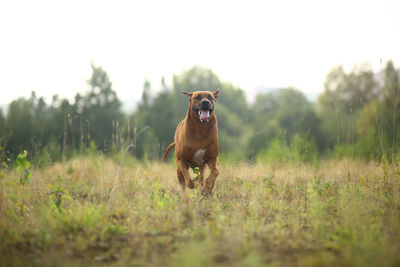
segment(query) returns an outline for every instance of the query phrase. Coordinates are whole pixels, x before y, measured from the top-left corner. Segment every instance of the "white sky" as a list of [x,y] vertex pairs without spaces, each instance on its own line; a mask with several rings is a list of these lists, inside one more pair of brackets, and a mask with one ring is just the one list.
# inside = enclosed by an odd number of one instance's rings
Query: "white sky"
[[249,92],[262,85],[278,87],[295,86],[308,94],[315,94],[322,91],[324,78],[332,67],[341,64],[349,69],[354,63],[369,62],[375,70],[381,69],[380,58],[384,63],[391,58],[398,68],[400,60],[400,1],[236,1],[54,1],[0,1],[0,105],[22,96],[29,97],[31,91],[35,90],[37,95],[49,98],[54,94],[71,98],[78,92],[84,92],[91,73],[90,62],[103,66],[113,80],[113,86],[121,100],[130,98],[139,99],[145,77],[151,79],[154,86],[158,88],[162,75],[170,82],[172,75],[198,64],[211,68],[224,81],[229,81]]

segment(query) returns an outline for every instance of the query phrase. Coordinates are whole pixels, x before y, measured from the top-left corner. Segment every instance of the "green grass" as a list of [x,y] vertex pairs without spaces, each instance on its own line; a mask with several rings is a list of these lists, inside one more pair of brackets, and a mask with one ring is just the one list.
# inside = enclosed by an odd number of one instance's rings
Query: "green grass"
[[400,184],[399,167],[395,165],[342,160],[321,162],[311,165],[237,165],[221,164],[219,176],[211,198],[203,199],[198,189],[188,190],[191,201],[186,205],[183,201],[174,166],[170,164],[142,162],[124,158],[114,160],[100,156],[78,158],[42,169],[30,169],[31,177],[26,183],[20,183],[21,173],[14,170],[0,170],[0,266],[95,266],[100,265],[123,266],[348,266],[395,266],[400,264]]

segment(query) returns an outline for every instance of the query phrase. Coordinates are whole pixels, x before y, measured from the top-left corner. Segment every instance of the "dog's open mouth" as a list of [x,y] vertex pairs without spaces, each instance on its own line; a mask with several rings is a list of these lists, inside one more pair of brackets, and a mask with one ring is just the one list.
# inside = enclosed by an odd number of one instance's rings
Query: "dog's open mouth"
[[201,110],[201,109],[197,111],[198,113],[199,118],[201,122],[208,122],[210,118],[211,114],[211,111],[209,110]]

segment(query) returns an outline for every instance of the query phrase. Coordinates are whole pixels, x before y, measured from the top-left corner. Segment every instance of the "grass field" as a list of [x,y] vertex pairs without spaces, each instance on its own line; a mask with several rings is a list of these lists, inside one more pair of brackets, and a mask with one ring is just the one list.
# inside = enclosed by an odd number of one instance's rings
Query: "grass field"
[[184,204],[173,164],[138,162],[131,159],[112,159],[101,156],[87,156],[52,165],[42,169],[31,169],[32,176],[29,182],[24,184],[20,178],[26,175],[15,170],[0,170],[0,266],[92,266],[102,265],[119,266],[351,266],[400,266],[400,184],[399,165],[345,160],[321,162],[315,165],[232,165],[221,162],[219,175],[211,198],[203,199],[197,189],[189,190],[190,204]]

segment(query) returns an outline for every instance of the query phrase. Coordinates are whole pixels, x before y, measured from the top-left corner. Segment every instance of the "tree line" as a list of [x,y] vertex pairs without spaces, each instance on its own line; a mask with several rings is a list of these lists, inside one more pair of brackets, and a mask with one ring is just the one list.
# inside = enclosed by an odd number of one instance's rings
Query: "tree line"
[[324,91],[319,97],[317,103],[309,101],[303,93],[295,88],[280,88],[257,94],[254,102],[249,104],[242,89],[230,83],[221,81],[212,70],[197,66],[173,76],[171,88],[167,86],[163,78],[156,91],[148,80],[144,82],[142,94],[135,111],[131,114],[124,114],[121,109],[121,103],[104,68],[92,64],[92,77],[88,80],[89,90],[84,93],[77,93],[73,101],[55,95],[48,104],[43,97],[38,97],[33,91],[29,99],[21,98],[11,101],[6,116],[0,109],[0,162],[5,163],[7,158],[13,157],[25,149],[31,151],[31,156],[40,161],[54,161],[93,151],[100,151],[104,153],[123,152],[139,159],[160,159],[167,145],[172,142],[176,126],[186,115],[189,99],[180,91],[209,90],[221,89],[221,94],[217,101],[216,112],[218,119],[222,160],[261,162],[272,161],[315,161],[321,157],[357,157],[373,160],[380,159],[384,156],[390,159],[399,155],[400,132],[399,99],[400,86],[399,79],[399,71],[390,60],[381,73],[374,73],[368,65],[357,65],[348,73],[340,66],[332,69],[325,78]]

